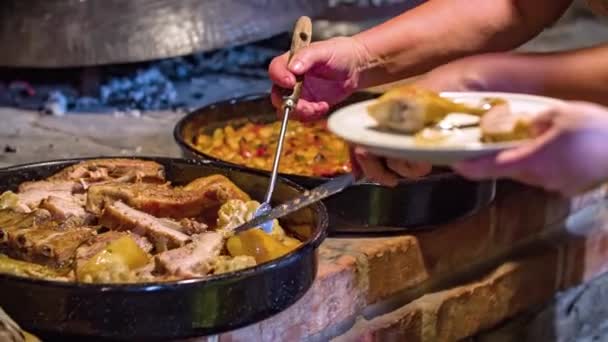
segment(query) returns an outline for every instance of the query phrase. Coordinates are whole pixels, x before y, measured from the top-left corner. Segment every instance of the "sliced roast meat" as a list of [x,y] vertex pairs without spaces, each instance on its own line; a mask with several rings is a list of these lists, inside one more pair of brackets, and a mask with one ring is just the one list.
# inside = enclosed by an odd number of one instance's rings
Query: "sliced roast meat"
[[518,113],[511,110],[510,106],[505,104],[495,107],[490,110],[481,118],[480,125],[482,136],[482,141],[489,143],[494,142],[501,142],[519,140],[532,138],[534,134],[534,128],[532,124],[532,117],[525,113]]
[[73,259],[76,249],[83,243],[94,236],[95,230],[88,227],[76,227],[68,229],[61,229],[55,222],[50,222],[37,227],[11,230],[8,231],[7,250],[7,254],[12,257],[23,260],[53,267],[61,267],[70,263]]
[[154,246],[150,241],[149,239],[144,236],[128,232],[127,232],[140,248],[147,253],[151,253],[154,248]]
[[158,254],[155,258],[156,272],[175,276],[190,277],[204,276],[211,271],[215,260],[219,255],[223,246],[223,238],[221,234],[214,232],[207,232],[193,237],[192,241],[185,246]]
[[82,182],[86,184],[111,181],[134,182],[140,182],[160,183],[165,182],[164,167],[156,162],[151,161],[128,159],[95,159],[93,160],[84,161],[64,169],[56,174],[48,178],[48,180],[70,180]]
[[51,196],[68,200],[73,201],[82,205],[85,203],[83,189],[79,183],[70,181],[40,181],[38,182],[28,182],[20,185],[18,193],[14,193],[10,191],[6,191],[0,195],[0,207],[5,208],[11,208],[18,211],[27,213],[38,207],[42,201]]
[[58,267],[70,262],[76,248],[81,243],[85,241],[94,234],[94,230],[86,227],[76,226],[66,229],[67,225],[52,221],[49,211],[38,209],[30,213],[18,213],[11,210],[0,210],[0,250],[10,256],[22,260],[44,264],[54,267]]
[[5,209],[0,211],[0,251],[4,248],[8,242],[9,238],[9,233],[22,229],[25,229],[39,226],[47,222],[52,218],[49,212],[45,210],[38,210],[28,213],[23,213],[8,209]]
[[114,202],[113,204],[106,206],[98,222],[103,226],[115,230],[129,230],[137,234],[147,237],[153,244],[157,251],[163,251],[173,248],[181,247],[190,240],[190,236],[181,232],[182,227],[176,222],[158,218],[130,207],[122,202]]
[[75,219],[83,224],[89,224],[93,222],[95,218],[95,216],[85,211],[83,206],[75,197],[64,198],[66,197],[49,196],[40,203],[40,208],[48,210],[55,219],[64,220],[71,218]]
[[186,234],[190,235],[203,233],[203,232],[207,231],[208,227],[206,224],[190,219],[181,219],[179,222],[180,227],[180,231],[181,231]]
[[21,193],[31,191],[38,191],[59,192],[76,193],[80,193],[84,191],[83,187],[78,181],[62,180],[49,181],[46,180],[42,181],[33,181],[21,183],[18,188],[18,192]]
[[183,187],[171,187],[167,184],[163,185],[139,183],[135,184],[110,184],[93,186],[89,189],[86,208],[91,212],[100,213],[104,206],[119,200],[132,207],[157,217],[168,217],[176,219],[189,218],[205,218],[207,223],[213,223],[217,217],[217,212],[222,204],[231,199],[249,200],[249,196],[241,190],[226,177],[219,175],[213,175],[207,177],[199,178]]
[[41,202],[46,199],[50,197],[54,197],[63,199],[67,201],[73,201],[77,202],[78,200],[74,198],[71,192],[67,191],[57,191],[35,190],[31,190],[21,193],[17,193],[16,196],[18,203],[18,207],[22,209],[23,212],[28,212],[40,206]]

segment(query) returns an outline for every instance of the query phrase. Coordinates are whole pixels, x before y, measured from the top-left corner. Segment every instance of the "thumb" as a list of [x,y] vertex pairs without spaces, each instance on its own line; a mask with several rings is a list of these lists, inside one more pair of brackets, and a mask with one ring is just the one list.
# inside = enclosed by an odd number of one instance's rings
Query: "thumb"
[[330,49],[321,45],[312,44],[312,45],[300,50],[294,55],[289,63],[288,68],[291,72],[297,75],[301,75],[307,72],[316,64],[326,63],[331,57],[332,53]]
[[555,119],[560,109],[561,108],[553,107],[541,112],[534,116],[531,123],[534,136],[538,136],[541,135],[548,131],[554,124]]

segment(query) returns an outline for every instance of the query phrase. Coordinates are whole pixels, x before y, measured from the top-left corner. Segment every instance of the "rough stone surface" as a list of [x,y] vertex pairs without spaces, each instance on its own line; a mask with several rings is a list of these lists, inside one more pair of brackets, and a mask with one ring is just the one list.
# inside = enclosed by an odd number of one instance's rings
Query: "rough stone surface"
[[[608,250],[605,246],[608,238],[608,203],[603,199],[572,215],[576,222],[566,221],[567,228],[547,240],[533,242],[517,253],[516,259],[505,262],[484,279],[470,282],[447,290],[429,293],[396,310],[369,320],[360,319],[351,330],[335,339],[335,341],[456,341],[473,336],[482,331],[491,329],[501,322],[520,313],[525,315],[499,329],[484,333],[470,340],[479,341],[589,341],[603,337],[606,331],[606,303],[608,299],[608,291],[604,286],[607,277],[602,275],[608,266]],[[553,298],[555,292],[563,289],[569,289],[554,299],[554,303],[538,314],[524,314],[530,310],[538,307]],[[587,283],[577,288],[572,286]]]
[[364,303],[358,277],[354,258],[347,255],[339,255],[323,248],[320,252],[321,260],[316,281],[307,294],[289,309],[263,322],[221,336],[219,341],[250,341],[254,338],[263,341],[295,341],[314,334],[355,314],[360,310]]
[[367,303],[371,304],[403,290],[419,284],[428,279],[429,275],[423,261],[420,246],[416,238],[412,236],[399,236],[401,237],[351,239],[333,238],[326,241],[325,246],[339,253],[353,256],[357,260],[361,281],[364,286],[361,290],[366,292]]
[[557,253],[548,253],[516,261],[503,264],[482,280],[444,291],[428,294],[399,309],[370,321],[360,321],[350,332],[335,339],[336,342],[351,341],[456,341],[472,335],[481,330],[489,328],[508,317],[515,315],[531,305],[539,304],[551,297],[556,289],[555,272],[540,272],[557,263]]
[[[50,116],[27,111],[5,108],[0,108],[0,168],[16,164],[63,158],[95,156],[145,155],[154,156],[179,156],[179,150],[173,139],[172,130],[180,115],[173,113],[149,113],[142,117],[115,117],[111,115],[84,114],[61,117]],[[7,152],[6,146],[14,148],[16,152]]]

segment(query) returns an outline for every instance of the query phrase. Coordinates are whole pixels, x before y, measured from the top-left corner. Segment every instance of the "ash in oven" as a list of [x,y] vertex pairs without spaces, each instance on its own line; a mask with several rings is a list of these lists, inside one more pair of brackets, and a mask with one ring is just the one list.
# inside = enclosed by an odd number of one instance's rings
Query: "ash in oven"
[[154,62],[81,69],[59,70],[18,70],[5,68],[0,71],[0,105],[38,110],[55,115],[80,112],[97,113],[107,113],[139,115],[142,111],[157,110],[187,110],[223,99],[254,93],[267,92],[271,85],[267,75],[267,67],[273,57],[280,54],[282,50],[256,45],[246,45],[182,57],[167,59]]

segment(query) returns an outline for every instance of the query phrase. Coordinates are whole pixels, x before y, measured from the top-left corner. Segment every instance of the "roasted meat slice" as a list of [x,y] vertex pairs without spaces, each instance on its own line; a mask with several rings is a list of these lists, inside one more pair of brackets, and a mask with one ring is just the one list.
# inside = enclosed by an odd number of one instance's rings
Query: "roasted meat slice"
[[52,180],[70,180],[82,182],[90,184],[94,183],[112,181],[132,182],[137,181],[155,183],[161,183],[165,182],[164,167],[156,162],[143,160],[129,159],[96,159],[81,162],[66,168],[47,179]]
[[43,224],[51,219],[51,216],[49,212],[45,210],[38,210],[28,213],[23,213],[8,209],[0,210],[0,250],[6,247],[9,239],[9,233],[22,229],[26,229],[38,226]]
[[[188,235],[199,234],[204,232],[208,230],[208,226],[205,224],[192,219],[182,219],[180,220],[179,221],[179,228],[176,229],[178,229],[182,232]],[[170,219],[165,219],[172,222],[176,222]]]
[[509,106],[505,104],[491,109],[481,118],[480,127],[482,134],[482,141],[486,143],[512,141],[532,138],[534,135],[534,128],[532,124],[532,117],[524,113],[519,113],[513,112]]
[[18,192],[21,193],[31,191],[40,191],[72,193],[80,193],[84,192],[84,189],[80,183],[76,181],[68,180],[58,180],[50,181],[44,180],[42,181],[33,181],[21,183],[18,188]]
[[190,240],[190,236],[182,232],[182,228],[177,222],[158,218],[130,207],[122,202],[114,202],[113,204],[106,206],[99,220],[100,224],[108,228],[121,231],[128,230],[140,235],[147,237],[153,244],[157,251],[161,251],[182,246]]
[[84,194],[84,189],[80,183],[71,181],[38,181],[22,183],[19,187],[17,194],[10,191],[6,191],[0,195],[0,208],[9,208],[26,213],[39,206],[42,201],[52,196],[58,198],[60,198],[77,203],[83,207],[85,203]]
[[171,187],[167,184],[161,185],[140,183],[134,184],[110,184],[93,186],[89,189],[86,208],[91,212],[100,213],[105,205],[111,204],[119,200],[132,207],[157,217],[168,217],[176,219],[189,218],[204,218],[206,223],[214,223],[217,217],[217,212],[222,204],[231,199],[249,200],[249,196],[241,190],[226,177],[219,175],[214,175],[206,177],[199,178],[183,187]]
[[83,224],[89,224],[93,222],[95,218],[92,214],[86,212],[82,203],[73,197],[65,197],[49,196],[40,203],[40,208],[48,210],[55,219],[61,220],[65,220],[69,218],[72,218]]
[[49,222],[45,224],[31,228],[9,230],[7,236],[7,254],[12,257],[22,260],[54,267],[61,267],[67,265],[72,261],[78,246],[94,236],[95,230],[88,227],[75,227],[68,229],[62,229],[54,222]]
[[70,261],[77,246],[94,234],[94,229],[83,227],[74,227],[66,229],[64,224],[51,221],[51,216],[48,211],[39,209],[30,213],[19,213],[9,210],[0,210],[0,249],[8,255],[22,260],[44,264],[55,267],[61,266]]
[[470,106],[465,104],[454,102],[449,99],[442,97],[437,93],[409,85],[394,88],[390,90],[375,101],[367,109],[369,114],[377,123],[379,127],[385,128],[408,134],[414,133],[429,125],[436,123],[443,119],[450,113],[463,113],[481,116],[486,112],[487,108]]
[[214,261],[219,255],[222,249],[224,240],[221,234],[214,232],[208,232],[193,236],[192,241],[184,246],[158,254],[155,258],[156,272],[163,274],[167,274],[176,276],[189,277],[203,276],[209,273],[213,267]]

